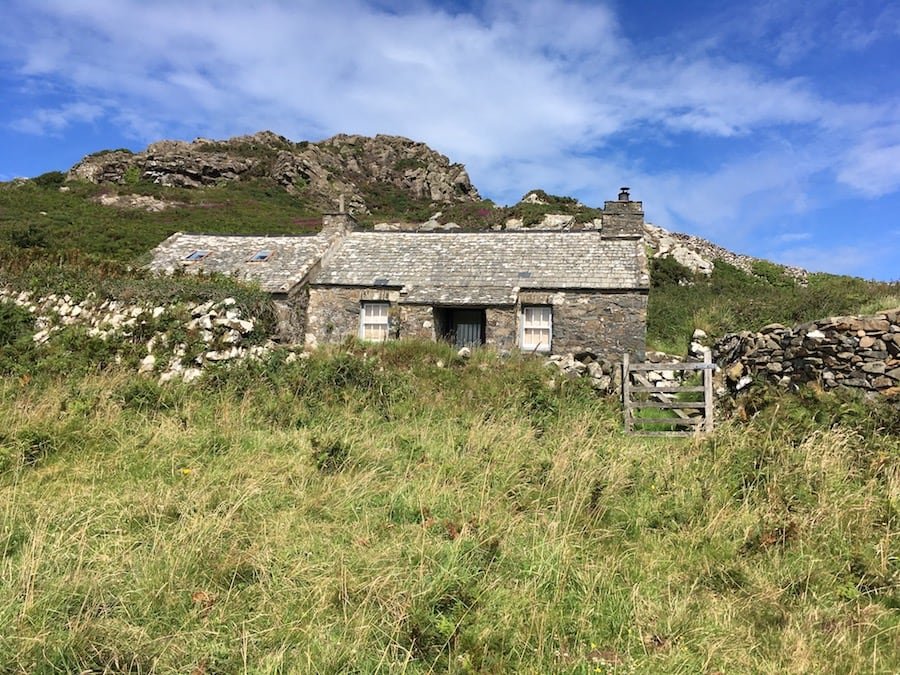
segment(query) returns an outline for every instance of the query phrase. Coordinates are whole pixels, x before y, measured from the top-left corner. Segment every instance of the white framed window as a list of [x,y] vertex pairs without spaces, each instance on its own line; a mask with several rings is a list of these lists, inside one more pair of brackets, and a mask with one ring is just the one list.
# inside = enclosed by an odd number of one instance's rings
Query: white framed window
[[523,351],[542,352],[549,352],[551,347],[552,333],[552,308],[548,306],[523,306],[522,310],[521,323],[520,346]]
[[360,339],[368,341],[384,341],[388,338],[389,326],[389,303],[385,302],[363,302],[361,305],[359,335]]

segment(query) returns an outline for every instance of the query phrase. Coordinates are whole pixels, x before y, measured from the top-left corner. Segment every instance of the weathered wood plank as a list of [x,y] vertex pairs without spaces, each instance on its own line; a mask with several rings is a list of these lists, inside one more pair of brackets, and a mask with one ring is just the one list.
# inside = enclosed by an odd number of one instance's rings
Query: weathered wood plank
[[631,401],[631,408],[644,408],[667,409],[693,409],[704,410],[706,407],[706,401],[672,401],[668,402],[646,401]]
[[[703,371],[704,396],[705,402],[705,410],[704,414],[706,419],[705,432],[712,432],[714,423],[713,383],[713,370],[707,369]],[[711,365],[711,353],[707,350],[704,357],[705,365]]]
[[697,426],[702,425],[705,421],[703,417],[688,418],[672,417],[653,418],[635,417],[632,422],[636,425],[647,425],[651,424],[681,426]]
[[626,431],[630,433],[634,433],[634,426],[632,418],[631,397],[630,357],[628,353],[623,354],[622,375],[622,390]]
[[706,391],[704,386],[680,386],[674,385],[670,386],[636,385],[632,385],[629,390],[633,393],[665,393],[688,392],[698,393]]
[[[708,351],[702,363],[697,362],[677,364],[632,364],[628,354],[623,355],[622,370],[622,398],[626,432],[636,435],[668,437],[677,436],[690,436],[702,431],[710,433],[713,429],[714,405],[712,379],[715,366]],[[643,373],[655,370],[690,371],[702,371],[702,385],[687,386],[651,383]],[[667,410],[673,412],[676,417],[636,417],[639,410]],[[702,401],[675,401],[670,395],[678,393],[700,393],[704,395]],[[665,431],[644,429],[652,425],[672,428]],[[635,394],[644,394],[649,400],[634,400]],[[636,383],[632,385],[632,377]]]
[[715,370],[715,364],[702,362],[689,362],[689,363],[667,364],[656,364],[650,363],[634,364],[630,364],[629,368],[632,372],[637,371],[641,372],[650,371],[682,371]]

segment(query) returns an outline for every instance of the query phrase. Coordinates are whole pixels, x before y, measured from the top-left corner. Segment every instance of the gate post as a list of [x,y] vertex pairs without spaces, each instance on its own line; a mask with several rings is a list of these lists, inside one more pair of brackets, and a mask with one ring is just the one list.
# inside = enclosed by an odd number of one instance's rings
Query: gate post
[[632,416],[631,401],[630,363],[630,358],[628,353],[624,353],[622,359],[622,395],[625,426],[626,433],[632,433],[634,430],[634,424]]
[[713,400],[713,379],[714,367],[712,363],[711,350],[704,350],[704,363],[707,367],[703,371],[704,393],[704,399],[705,431],[710,434],[713,430],[714,405]]

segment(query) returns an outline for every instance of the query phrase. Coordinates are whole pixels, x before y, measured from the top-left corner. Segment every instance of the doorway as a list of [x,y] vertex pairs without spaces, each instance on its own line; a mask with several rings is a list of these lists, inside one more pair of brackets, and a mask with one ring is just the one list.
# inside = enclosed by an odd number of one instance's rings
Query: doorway
[[435,308],[435,313],[437,333],[439,338],[448,341],[457,348],[479,346],[485,343],[485,311],[481,309],[469,309]]

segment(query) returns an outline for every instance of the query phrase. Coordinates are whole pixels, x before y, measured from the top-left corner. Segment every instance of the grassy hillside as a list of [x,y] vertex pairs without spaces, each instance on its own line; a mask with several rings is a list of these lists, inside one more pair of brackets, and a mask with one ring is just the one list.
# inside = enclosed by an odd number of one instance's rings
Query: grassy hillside
[[546,387],[548,372],[532,359],[499,362],[488,352],[461,362],[442,346],[405,343],[374,350],[355,347],[287,364],[282,353],[269,362],[225,369],[194,386],[164,386],[112,369],[89,376],[0,380],[0,672],[326,672],[834,672],[896,672],[900,667],[900,570],[894,544],[900,530],[900,429],[895,411],[846,396],[808,392],[798,399],[765,394],[745,403],[744,415],[706,439],[675,441],[623,437],[616,401],[598,398],[577,380]]
[[[21,260],[44,261],[33,277],[42,281],[59,275],[47,275],[48,263],[64,274],[72,259],[69,254],[61,263],[58,254],[76,250],[94,260],[78,270],[86,287],[93,283],[95,261],[111,260],[130,265],[143,261],[150,249],[175,231],[233,234],[286,234],[316,231],[321,214],[311,204],[264,179],[197,190],[173,188],[144,183],[113,187],[82,183],[67,183],[68,192],[60,192],[63,174],[51,173],[29,182],[0,184],[0,277],[0,282],[33,283],[23,272]],[[648,321],[648,341],[650,348],[684,354],[693,329],[699,327],[714,336],[737,330],[753,330],[772,322],[791,324],[833,315],[871,312],[900,305],[900,283],[881,283],[834,275],[812,274],[807,287],[800,287],[775,265],[761,263],[755,274],[747,274],[721,261],[711,276],[693,275],[672,260],[654,261]],[[585,221],[597,216],[597,212],[566,198],[538,193],[548,204],[521,204],[497,209],[490,201],[457,204],[443,209],[443,219],[468,227],[487,228],[516,216],[531,225],[548,213],[571,213]],[[426,220],[436,208],[428,202],[414,200],[395,187],[375,184],[367,194],[373,213],[363,219],[363,226],[394,219]],[[96,201],[101,194],[113,193],[147,195],[178,203],[180,207],[155,213],[104,206]],[[15,280],[10,276],[13,268],[19,271]]]
[[[75,249],[87,253],[131,263],[176,231],[231,234],[294,234],[316,231],[320,225],[319,213],[302,200],[287,193],[283,188],[263,179],[198,190],[165,187],[144,183],[115,188],[86,183],[67,183],[68,192],[60,192],[62,174],[52,174],[42,180],[0,184],[0,243],[17,248],[35,248],[51,251]],[[102,205],[96,201],[100,195],[113,193],[147,195],[178,203],[180,207],[152,213],[139,209],[126,209]]]
[[671,259],[651,260],[651,287],[648,310],[648,347],[677,354],[685,354],[694,328],[701,328],[714,338],[729,332],[748,330],[755,331],[770,323],[792,325],[831,316],[854,314],[868,314],[900,306],[900,282],[891,283],[868,281],[858,278],[826,274],[809,274],[807,286],[802,286],[772,263],[760,263],[755,270],[756,274],[748,274],[723,261],[716,261],[712,275],[694,274]]
[[[171,188],[143,182],[115,186],[78,182],[63,183],[63,173],[51,172],[32,181],[0,183],[0,243],[20,248],[40,248],[52,251],[75,249],[131,263],[174,232],[238,234],[299,234],[314,231],[320,226],[321,209],[304,197],[290,194],[271,180],[264,178],[201,189]],[[484,229],[503,223],[509,218],[521,218],[528,225],[539,222],[545,213],[570,213],[585,222],[599,216],[599,211],[559,198],[547,205],[525,204],[498,208],[489,200],[437,206],[424,199],[416,199],[394,185],[372,183],[364,191],[371,213],[358,217],[363,228],[387,220],[424,222],[438,210],[442,210],[444,222],[454,221],[462,227]],[[153,213],[140,209],[105,206],[98,202],[99,196],[107,194],[151,196],[176,204],[176,208]]]

